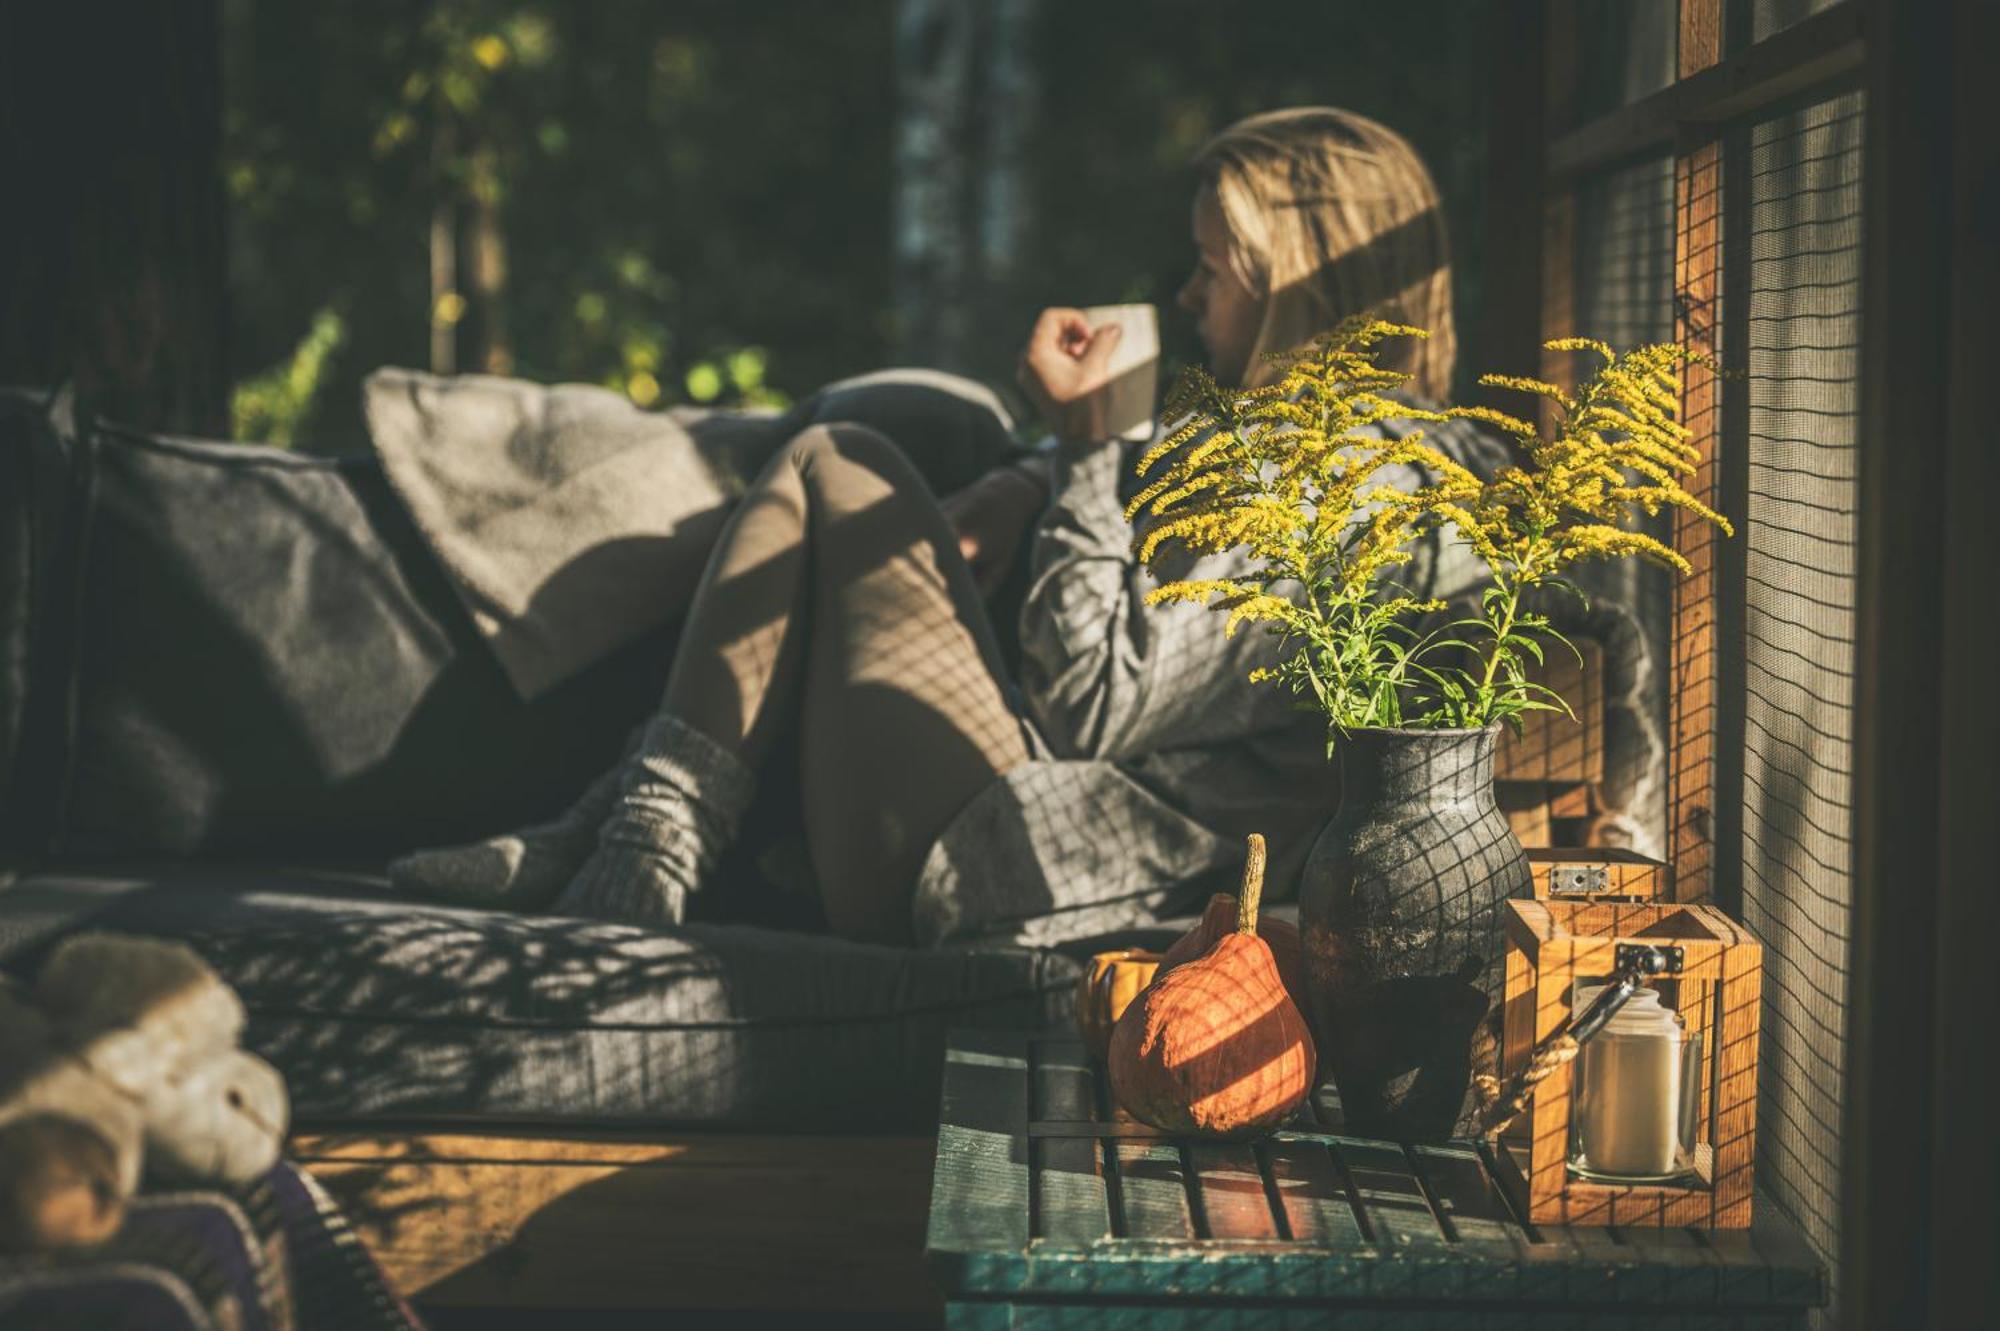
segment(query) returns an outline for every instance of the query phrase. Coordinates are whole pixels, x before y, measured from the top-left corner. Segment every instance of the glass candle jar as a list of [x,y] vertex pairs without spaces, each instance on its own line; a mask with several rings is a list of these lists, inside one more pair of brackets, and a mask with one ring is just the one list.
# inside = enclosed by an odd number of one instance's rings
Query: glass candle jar
[[[1702,1069],[1700,1031],[1689,1031],[1680,1015],[1660,1002],[1658,992],[1646,987],[1636,991],[1596,1034],[1582,1043],[1574,1062],[1569,1167],[1573,1175],[1594,1182],[1630,1184],[1680,1181],[1692,1172]],[[1573,1012],[1580,1017],[1604,986],[1578,984],[1573,999]]]

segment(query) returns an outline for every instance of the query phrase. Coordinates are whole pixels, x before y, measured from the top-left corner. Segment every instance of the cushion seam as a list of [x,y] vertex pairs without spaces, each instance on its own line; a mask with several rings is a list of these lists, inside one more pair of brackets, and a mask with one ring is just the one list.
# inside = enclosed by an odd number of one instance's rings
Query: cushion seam
[[301,1019],[342,1023],[418,1027],[448,1027],[567,1032],[590,1031],[623,1032],[649,1032],[753,1030],[765,1028],[808,1029],[847,1025],[881,1023],[1042,998],[1073,986],[1074,980],[1068,978],[1049,984],[979,999],[907,1007],[889,1011],[818,1017],[713,1019],[681,1022],[604,1022],[582,1021],[566,1025],[550,1021],[508,1017],[438,1016],[332,1011],[309,1008],[266,1007],[253,1002],[248,1005],[252,1019]]

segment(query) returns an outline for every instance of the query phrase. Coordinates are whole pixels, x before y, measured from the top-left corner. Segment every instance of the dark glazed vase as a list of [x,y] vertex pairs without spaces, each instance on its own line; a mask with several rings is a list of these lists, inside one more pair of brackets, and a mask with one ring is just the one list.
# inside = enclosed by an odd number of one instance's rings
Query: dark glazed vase
[[1530,871],[1523,849],[1495,800],[1492,780],[1498,725],[1482,730],[1359,730],[1337,740],[1342,803],[1311,849],[1300,884],[1299,913],[1322,1065],[1336,1080],[1349,1133],[1410,1141],[1437,1140],[1452,1136],[1466,1099],[1474,1029],[1500,997],[1502,901],[1530,893]]

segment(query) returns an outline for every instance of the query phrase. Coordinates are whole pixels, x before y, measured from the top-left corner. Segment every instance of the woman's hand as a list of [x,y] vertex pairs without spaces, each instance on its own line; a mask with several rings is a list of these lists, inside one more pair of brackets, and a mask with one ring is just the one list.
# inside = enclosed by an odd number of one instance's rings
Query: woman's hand
[[960,551],[970,566],[982,594],[990,596],[1006,576],[1023,537],[1048,498],[1044,484],[1038,482],[1023,466],[1003,466],[990,472],[942,501],[941,506],[958,537]]
[[1085,442],[1106,438],[1108,431],[1104,416],[1107,395],[1097,391],[1108,384],[1110,359],[1123,333],[1114,323],[1092,331],[1081,310],[1057,306],[1041,312],[1020,359],[1016,379],[1056,438],[1068,442]]

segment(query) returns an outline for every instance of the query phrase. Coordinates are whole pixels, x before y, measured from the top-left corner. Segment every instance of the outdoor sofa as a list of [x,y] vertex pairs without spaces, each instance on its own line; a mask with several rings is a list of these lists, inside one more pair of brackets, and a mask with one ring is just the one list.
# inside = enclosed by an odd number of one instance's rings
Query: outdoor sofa
[[[431,904],[389,891],[381,868],[394,853],[548,817],[616,756],[626,731],[656,703],[673,645],[671,625],[638,639],[531,703],[515,693],[374,460],[187,439],[78,420],[62,399],[20,391],[0,393],[0,970],[27,975],[57,938],[85,928],[185,939],[239,989],[251,1016],[246,1042],[284,1072],[308,1162],[318,1153],[365,1235],[415,1249],[387,1261],[409,1279],[461,1278],[460,1301],[574,1301],[578,1251],[602,1251],[602,1226],[587,1217],[525,1276],[520,1258],[479,1264],[563,1185],[522,1182],[553,1160],[615,1173],[638,1145],[757,1186],[717,1188],[657,1174],[640,1212],[668,1223],[688,1195],[722,1197],[690,1226],[711,1244],[657,1262],[614,1296],[632,1303],[758,1300],[919,1307],[928,1296],[918,1261],[946,1033],[953,1028],[1043,1028],[1067,1021],[1079,962],[1107,945],[1165,945],[1187,920],[1041,949],[1000,942],[920,949],[850,943],[827,934],[758,868],[783,817],[782,797],[754,810],[744,844],[683,928],[663,929]],[[767,1230],[774,1214],[815,1235],[782,1285],[740,1287],[717,1276],[713,1252]],[[794,419],[871,417],[879,398],[804,403]],[[408,1203],[427,1220],[420,1242],[396,1226]],[[1187,914],[1226,884],[1188,884]],[[893,1211],[887,1240],[856,1211]],[[502,1215],[481,1195],[516,1197]]]

